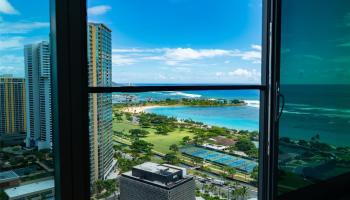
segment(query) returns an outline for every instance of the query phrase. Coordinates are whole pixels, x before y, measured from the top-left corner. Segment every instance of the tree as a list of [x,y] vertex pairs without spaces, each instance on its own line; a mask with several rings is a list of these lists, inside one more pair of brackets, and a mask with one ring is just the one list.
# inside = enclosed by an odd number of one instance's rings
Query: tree
[[248,196],[248,187],[244,186],[240,189],[240,195],[243,200],[246,200]]
[[251,150],[252,149],[256,148],[253,142],[248,139],[244,137],[243,137],[239,139],[235,145],[236,148],[240,151],[247,152]]
[[254,145],[254,148],[253,148],[248,151],[246,151],[246,154],[251,157],[254,158],[258,158],[258,150]]
[[201,158],[196,157],[192,159],[194,160],[193,161],[195,165],[199,165],[202,166],[203,164],[203,159]]
[[135,142],[134,140],[130,146],[131,152],[134,156],[135,157],[139,156],[137,155],[142,153],[151,154],[153,146],[154,145],[143,140],[135,140]]
[[176,144],[172,144],[169,148],[169,150],[176,152],[175,153],[179,151],[179,149],[177,145]]
[[133,118],[131,114],[126,112],[124,113],[126,118],[128,121],[132,121]]
[[107,193],[110,194],[114,192],[115,192],[117,187],[116,180],[105,180],[103,183],[104,189],[106,189]]
[[8,200],[8,197],[4,191],[5,190],[0,190],[0,200]]
[[173,130],[168,126],[166,125],[159,125],[161,126],[157,126],[156,129],[156,134],[162,135],[166,135]]
[[186,136],[182,138],[182,143],[184,144],[188,144],[190,140],[191,140],[189,136]]
[[255,166],[251,174],[251,178],[254,179],[254,183],[257,183],[258,179],[258,166]]
[[131,160],[126,159],[122,158],[118,158],[118,167],[120,171],[120,173],[123,173],[131,170],[134,165],[133,161]]
[[307,142],[304,140],[299,140],[298,143],[300,146],[307,147],[308,146],[308,142]]
[[113,147],[115,151],[121,151],[122,150],[122,146],[121,145],[115,144]]
[[130,135],[132,139],[136,140],[140,138],[146,137],[149,133],[148,131],[140,129],[133,129],[129,130]]
[[100,194],[101,193],[102,193],[104,189],[103,180],[99,180],[101,179],[97,180],[95,183],[95,186],[96,192]]
[[239,198],[240,194],[239,193],[239,189],[234,189],[236,190],[232,190],[231,195],[232,199],[237,200]]
[[177,157],[175,153],[167,153],[163,158],[164,161],[170,164],[178,164],[180,161],[178,157]]
[[232,178],[236,173],[236,169],[232,167],[229,167],[227,170],[228,176]]

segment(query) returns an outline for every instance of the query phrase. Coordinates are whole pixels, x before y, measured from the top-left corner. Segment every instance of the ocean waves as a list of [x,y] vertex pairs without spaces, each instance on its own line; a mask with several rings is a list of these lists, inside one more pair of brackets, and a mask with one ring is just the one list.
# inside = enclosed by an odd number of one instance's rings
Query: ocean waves
[[257,108],[261,107],[260,106],[260,101],[256,100],[244,100],[244,102],[248,105],[246,106]]
[[194,94],[182,92],[169,91],[169,95],[174,96],[183,96],[189,98],[199,98],[203,95],[198,94]]

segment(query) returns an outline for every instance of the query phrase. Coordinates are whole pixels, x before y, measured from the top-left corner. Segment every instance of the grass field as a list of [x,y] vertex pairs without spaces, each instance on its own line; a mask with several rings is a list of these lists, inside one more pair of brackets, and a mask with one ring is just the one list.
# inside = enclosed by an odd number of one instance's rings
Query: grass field
[[[154,146],[154,150],[165,154],[166,153],[170,152],[169,147],[170,145],[175,144],[179,145],[179,144],[183,137],[188,136],[192,138],[193,136],[194,135],[187,130],[180,131],[178,129],[173,132],[172,132],[167,135],[161,135],[155,134],[155,130],[154,129],[146,128],[148,129],[143,129],[149,131],[150,133],[144,140],[153,144]],[[141,127],[137,125],[130,122],[124,121],[116,121],[116,119],[113,123],[113,130],[121,132],[128,133],[130,129],[141,129]]]
[[[195,135],[187,130],[189,129],[181,131],[178,129],[172,132],[167,135],[161,135],[155,134],[155,129],[148,128],[144,129],[150,132],[150,133],[147,137],[142,139],[153,144],[154,145],[153,150],[162,154],[166,154],[166,153],[170,152],[169,147],[170,145],[175,144],[179,145],[183,137],[188,136],[191,138]],[[122,132],[127,135],[130,129],[142,129],[141,127],[126,120],[118,121],[114,119],[113,126],[113,130],[116,131]],[[244,174],[239,172],[235,173],[235,179],[247,182],[251,181],[252,179]],[[212,173],[221,174],[223,170],[219,167],[210,163],[206,163],[206,166],[210,168]],[[119,142],[129,145],[131,144],[130,141],[116,136],[115,135],[114,139]],[[188,157],[184,156],[180,156],[183,162],[187,162],[188,164],[192,164],[192,161]],[[161,163],[163,161],[158,158],[153,158],[153,161]]]
[[187,136],[191,137],[194,135],[193,134],[187,131],[181,131],[177,130],[173,132],[172,132],[167,135],[158,135],[153,132],[146,138],[145,139],[146,141],[152,143],[154,146],[154,150],[158,151],[162,153],[166,153],[170,152],[169,147],[170,145],[175,144],[179,145],[179,144],[183,137]]

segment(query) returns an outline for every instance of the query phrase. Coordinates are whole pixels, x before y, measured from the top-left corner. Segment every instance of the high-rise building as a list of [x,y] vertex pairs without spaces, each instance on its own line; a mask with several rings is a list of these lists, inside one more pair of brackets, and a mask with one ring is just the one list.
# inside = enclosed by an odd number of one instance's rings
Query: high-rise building
[[27,134],[26,143],[27,147],[33,147],[37,146],[40,149],[52,148],[52,124],[51,101],[51,73],[50,50],[49,42],[43,41],[36,44],[29,44],[24,47],[25,66],[27,109]]
[[[89,127],[90,149],[90,158],[91,180],[91,184],[95,183],[99,179],[106,179],[107,176],[113,168],[113,158],[112,135],[112,94],[89,94]],[[103,24],[93,23],[89,23],[88,28],[88,65],[89,87],[108,87],[112,86],[111,73],[112,73],[111,66],[112,68],[111,55],[111,30]]]
[[16,78],[11,75],[4,75],[0,77],[0,136],[7,134],[24,134],[26,131],[26,115],[25,82],[25,78]]
[[195,183],[194,179],[186,174],[186,169],[171,165],[163,164],[162,165],[149,162],[147,162],[140,165],[133,167],[131,171],[122,174],[120,178],[120,199],[123,200],[169,200],[195,200]]

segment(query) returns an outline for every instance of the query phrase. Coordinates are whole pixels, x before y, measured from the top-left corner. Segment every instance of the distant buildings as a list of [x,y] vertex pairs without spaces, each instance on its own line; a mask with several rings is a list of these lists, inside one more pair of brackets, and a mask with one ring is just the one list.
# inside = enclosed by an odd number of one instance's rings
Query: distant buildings
[[30,200],[39,199],[54,199],[54,192],[55,194],[54,187],[54,179],[49,179],[51,180],[39,181],[33,183],[22,185],[4,190],[5,194],[7,195],[9,200],[21,200],[32,199]]
[[27,128],[26,147],[34,147],[36,146],[40,149],[52,148],[52,124],[51,101],[51,74],[50,51],[50,47],[48,42],[44,41],[39,43],[27,45],[24,48],[25,66],[26,88],[27,117]]
[[149,162],[147,162],[140,165],[133,167],[132,171],[121,174],[123,175],[120,178],[120,199],[123,200],[191,200],[195,200],[195,182],[193,177],[187,176],[185,169],[175,166],[163,164],[163,165],[158,164]]
[[14,171],[10,170],[11,171],[4,171],[0,172],[0,189],[2,189],[12,187],[18,186],[20,183],[20,178]]
[[[90,150],[90,157],[91,183],[94,184],[99,179],[106,179],[107,176],[113,168],[112,126],[112,94],[89,94],[89,128]],[[95,23],[89,23],[88,28],[88,67],[89,87],[112,87],[112,82],[111,39],[111,30],[103,24]]]
[[25,102],[26,104],[25,93],[25,78],[16,78],[11,75],[4,75],[0,77],[0,135],[5,134],[26,133],[26,107]]

